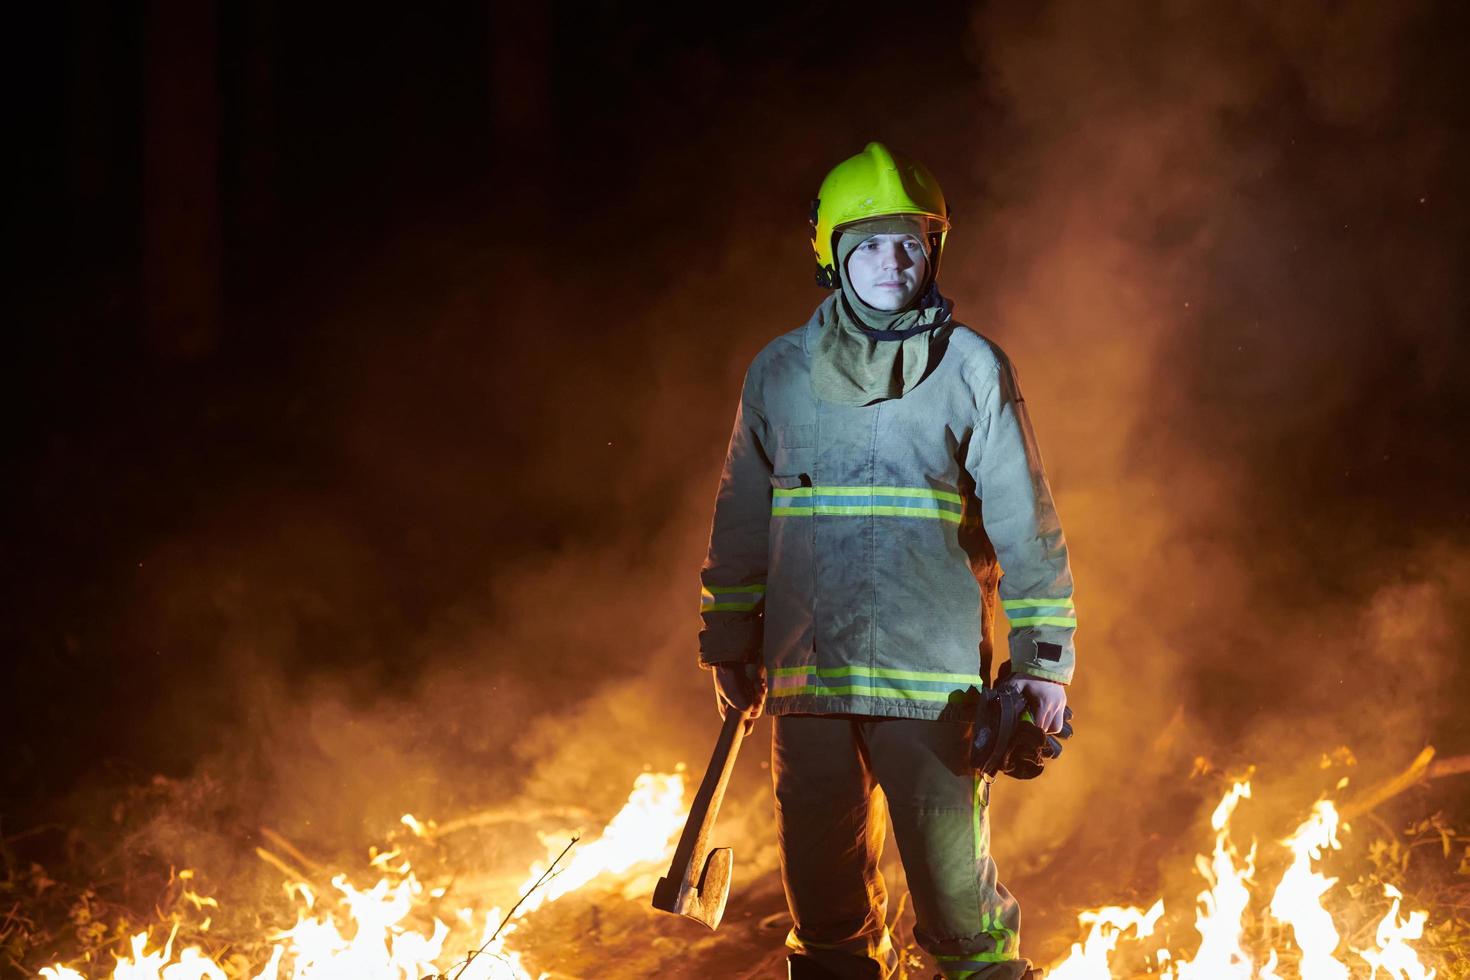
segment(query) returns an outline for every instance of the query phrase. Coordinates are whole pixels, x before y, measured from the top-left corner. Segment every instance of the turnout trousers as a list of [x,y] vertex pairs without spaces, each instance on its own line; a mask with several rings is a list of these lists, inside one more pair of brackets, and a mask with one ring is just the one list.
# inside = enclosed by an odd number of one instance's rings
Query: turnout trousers
[[886,832],[886,814],[891,817],[916,916],[915,940],[935,958],[946,980],[1012,980],[1023,975],[1029,963],[1018,958],[1020,906],[1000,882],[989,849],[988,784],[968,766],[967,725],[962,722],[861,716],[774,715],[772,771],[784,886],[794,925],[786,945],[839,977],[872,976],[873,962],[884,979],[896,971],[898,958],[887,929],[887,893],[878,865]]

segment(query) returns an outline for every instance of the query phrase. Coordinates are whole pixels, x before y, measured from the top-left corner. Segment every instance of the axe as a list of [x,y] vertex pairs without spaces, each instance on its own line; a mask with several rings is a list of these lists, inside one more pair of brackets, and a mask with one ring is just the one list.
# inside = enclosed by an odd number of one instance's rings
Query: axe
[[715,748],[675,851],[668,874],[659,880],[651,902],[655,909],[686,916],[715,930],[720,923],[729,893],[733,851],[727,847],[709,849],[709,840],[744,734],[749,714],[729,708]]

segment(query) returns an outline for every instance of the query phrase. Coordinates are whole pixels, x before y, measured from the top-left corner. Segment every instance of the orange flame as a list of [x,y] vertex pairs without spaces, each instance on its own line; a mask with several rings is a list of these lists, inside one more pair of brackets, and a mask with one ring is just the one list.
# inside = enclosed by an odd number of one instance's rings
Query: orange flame
[[1337,881],[1312,870],[1312,862],[1322,859],[1324,850],[1341,848],[1336,835],[1339,819],[1335,806],[1330,801],[1320,800],[1314,807],[1311,815],[1283,844],[1293,853],[1293,862],[1286,872],[1272,899],[1269,910],[1273,916],[1291,926],[1301,956],[1299,971],[1302,980],[1346,980],[1349,974],[1348,967],[1332,954],[1340,940],[1332,917],[1321,904],[1321,898]]
[[[370,888],[359,891],[343,873],[331,880],[347,911],[344,923],[316,910],[316,896],[304,882],[288,882],[286,894],[304,904],[295,925],[272,936],[271,958],[251,980],[280,980],[305,976],[317,980],[410,980],[444,973],[465,980],[535,980],[508,943],[516,928],[513,922],[503,924],[499,907],[484,912],[478,943],[462,935],[455,948],[484,948],[465,966],[463,957],[445,950],[457,927],[463,933],[481,916],[475,907],[461,908],[451,924],[435,917],[428,935],[411,929],[404,920],[444,890],[426,891],[399,848],[372,852],[370,866],[384,875]],[[685,819],[683,772],[639,775],[627,803],[594,841],[576,851],[572,861],[515,910],[516,920],[604,875],[620,875],[643,863],[669,860],[673,839]],[[223,970],[194,946],[173,955],[177,924],[161,947],[150,950],[148,931],[132,936],[129,955],[119,957],[110,980],[229,980]],[[48,980],[87,980],[81,973],[59,964],[38,971]],[[406,814],[401,821],[418,837],[430,836],[435,826]],[[216,901],[186,889],[184,898],[197,909],[218,908]],[[532,869],[526,888],[538,880],[548,864],[540,861]]]
[[1437,971],[1424,968],[1413,949],[1404,941],[1421,939],[1428,912],[1420,910],[1411,912],[1407,920],[1399,921],[1402,893],[1392,885],[1384,884],[1385,894],[1392,899],[1392,906],[1375,931],[1379,950],[1359,950],[1357,954],[1372,967],[1375,977],[1379,968],[1398,980],[1434,980]]
[[1201,945],[1193,961],[1178,961],[1179,980],[1250,980],[1253,970],[1252,959],[1242,946],[1243,917],[1251,899],[1246,884],[1254,875],[1255,843],[1245,857],[1243,866],[1237,866],[1235,859],[1239,856],[1229,839],[1229,820],[1240,801],[1251,796],[1249,782],[1239,782],[1230,789],[1214,811],[1211,822],[1216,834],[1216,842],[1212,858],[1197,857],[1197,868],[1210,887],[1197,896],[1196,930],[1201,934]]
[[[571,860],[522,903],[503,926],[500,908],[461,907],[447,922],[435,917],[427,934],[408,927],[404,921],[445,890],[426,890],[400,849],[373,851],[369,865],[383,874],[372,887],[359,891],[344,874],[332,879],[346,913],[341,922],[319,909],[316,894],[303,882],[287,882],[287,895],[303,904],[295,925],[272,936],[270,959],[250,980],[410,980],[433,975],[458,976],[458,980],[537,980],[511,946],[516,920],[600,877],[620,875],[643,863],[667,860],[685,815],[683,774],[639,775],[627,802],[595,841],[578,848]],[[1151,975],[1172,980],[1278,980],[1279,950],[1268,949],[1258,967],[1242,941],[1256,863],[1254,843],[1243,858],[1230,841],[1229,822],[1240,803],[1251,797],[1250,784],[1240,781],[1227,792],[1211,816],[1216,842],[1211,856],[1199,855],[1196,866],[1208,887],[1197,896],[1196,928],[1202,939],[1192,960],[1179,959],[1168,948],[1155,948]],[[1307,820],[1283,844],[1294,856],[1265,911],[1290,926],[1300,954],[1300,980],[1346,980],[1350,969],[1334,955],[1340,942],[1337,927],[1320,901],[1336,882],[1312,868],[1338,843],[1339,817],[1332,802],[1318,801]],[[1082,913],[1078,920],[1091,931],[1048,975],[1054,980],[1112,980],[1110,960],[1123,938],[1138,943],[1151,936],[1165,909],[1161,899],[1148,910],[1111,906]],[[110,980],[227,980],[224,970],[195,946],[173,953],[177,924],[160,947],[151,948],[148,931],[132,936],[129,955],[119,956]],[[1377,927],[1376,949],[1354,951],[1375,973],[1380,969],[1397,980],[1435,980],[1435,971],[1424,966],[1409,943],[1422,937],[1428,913],[1416,910],[1401,918],[1402,894],[1391,885],[1384,886],[1392,905]],[[58,964],[38,971],[47,980],[88,980],[81,973]],[[432,837],[436,825],[405,814],[401,822],[420,838]],[[183,899],[200,912],[217,909],[217,902],[186,887]],[[549,842],[548,860],[533,864],[522,892],[541,877],[559,847]],[[483,951],[466,965],[456,950],[483,946]],[[478,943],[469,940],[479,922]]]
[[[1229,839],[1229,822],[1238,804],[1251,796],[1249,784],[1242,781],[1228,791],[1211,817],[1217,840],[1211,857],[1197,856],[1197,868],[1210,886],[1198,896],[1196,927],[1202,939],[1193,960],[1177,959],[1167,947],[1154,950],[1155,969],[1147,974],[1173,980],[1212,980],[1231,977],[1240,980],[1279,980],[1280,950],[1268,949],[1258,967],[1243,944],[1243,923],[1250,907],[1249,885],[1255,872],[1255,845],[1241,862]],[[1283,844],[1294,856],[1268,906],[1269,915],[1291,926],[1300,957],[1297,975],[1301,980],[1346,980],[1351,971],[1333,955],[1340,942],[1337,927],[1320,900],[1336,882],[1312,868],[1329,850],[1341,848],[1336,835],[1340,826],[1337,810],[1329,800],[1316,803],[1311,814]],[[1067,958],[1047,972],[1053,980],[1112,980],[1111,957],[1126,929],[1132,928],[1134,942],[1148,938],[1163,910],[1162,899],[1147,912],[1131,907],[1109,907],[1080,914],[1079,922],[1092,928],[1083,943],[1074,943]],[[1355,951],[1375,972],[1381,969],[1397,980],[1434,980],[1435,971],[1424,966],[1408,942],[1422,937],[1428,912],[1415,911],[1400,919],[1401,893],[1391,885],[1384,887],[1393,904],[1377,928],[1377,949]]]
[[1049,971],[1047,975],[1053,980],[1091,980],[1111,977],[1109,958],[1125,929],[1133,928],[1136,938],[1141,939],[1152,935],[1155,925],[1164,912],[1164,904],[1161,898],[1146,913],[1134,907],[1110,906],[1081,913],[1078,920],[1084,924],[1092,923],[1092,929],[1082,944],[1073,943],[1068,960]]

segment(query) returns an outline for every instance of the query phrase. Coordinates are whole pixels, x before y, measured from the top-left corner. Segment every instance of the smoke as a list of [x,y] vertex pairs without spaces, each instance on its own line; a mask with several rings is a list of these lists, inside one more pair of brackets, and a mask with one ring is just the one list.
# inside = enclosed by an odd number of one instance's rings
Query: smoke
[[[1466,214],[1452,187],[1465,159],[1464,131],[1437,87],[1454,45],[1434,43],[1442,12],[1427,6],[1062,3],[981,9],[973,33],[1004,121],[977,162],[986,190],[981,213],[957,229],[948,288],[978,300],[978,324],[1017,360],[1072,550],[1080,615],[1076,745],[1043,786],[1020,793],[1002,843],[1028,853],[1065,838],[1087,813],[1087,839],[1141,847],[1140,823],[1201,754],[1225,769],[1302,777],[1280,805],[1286,813],[1329,785],[1308,771],[1337,744],[1372,748],[1367,779],[1404,765],[1426,739],[1444,737],[1463,684],[1465,538],[1451,499],[1467,474],[1455,454],[1442,455],[1462,424],[1425,408],[1453,400],[1466,300],[1459,276]],[[1117,819],[1097,819],[1102,798]]]

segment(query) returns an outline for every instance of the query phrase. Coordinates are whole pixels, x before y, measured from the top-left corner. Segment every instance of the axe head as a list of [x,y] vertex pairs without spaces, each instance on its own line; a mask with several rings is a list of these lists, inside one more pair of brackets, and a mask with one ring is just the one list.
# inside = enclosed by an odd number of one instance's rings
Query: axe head
[[696,884],[692,886],[667,877],[661,878],[655,890],[653,907],[690,918],[715,930],[721,922],[730,890],[733,855],[731,848],[723,847],[709,851]]

